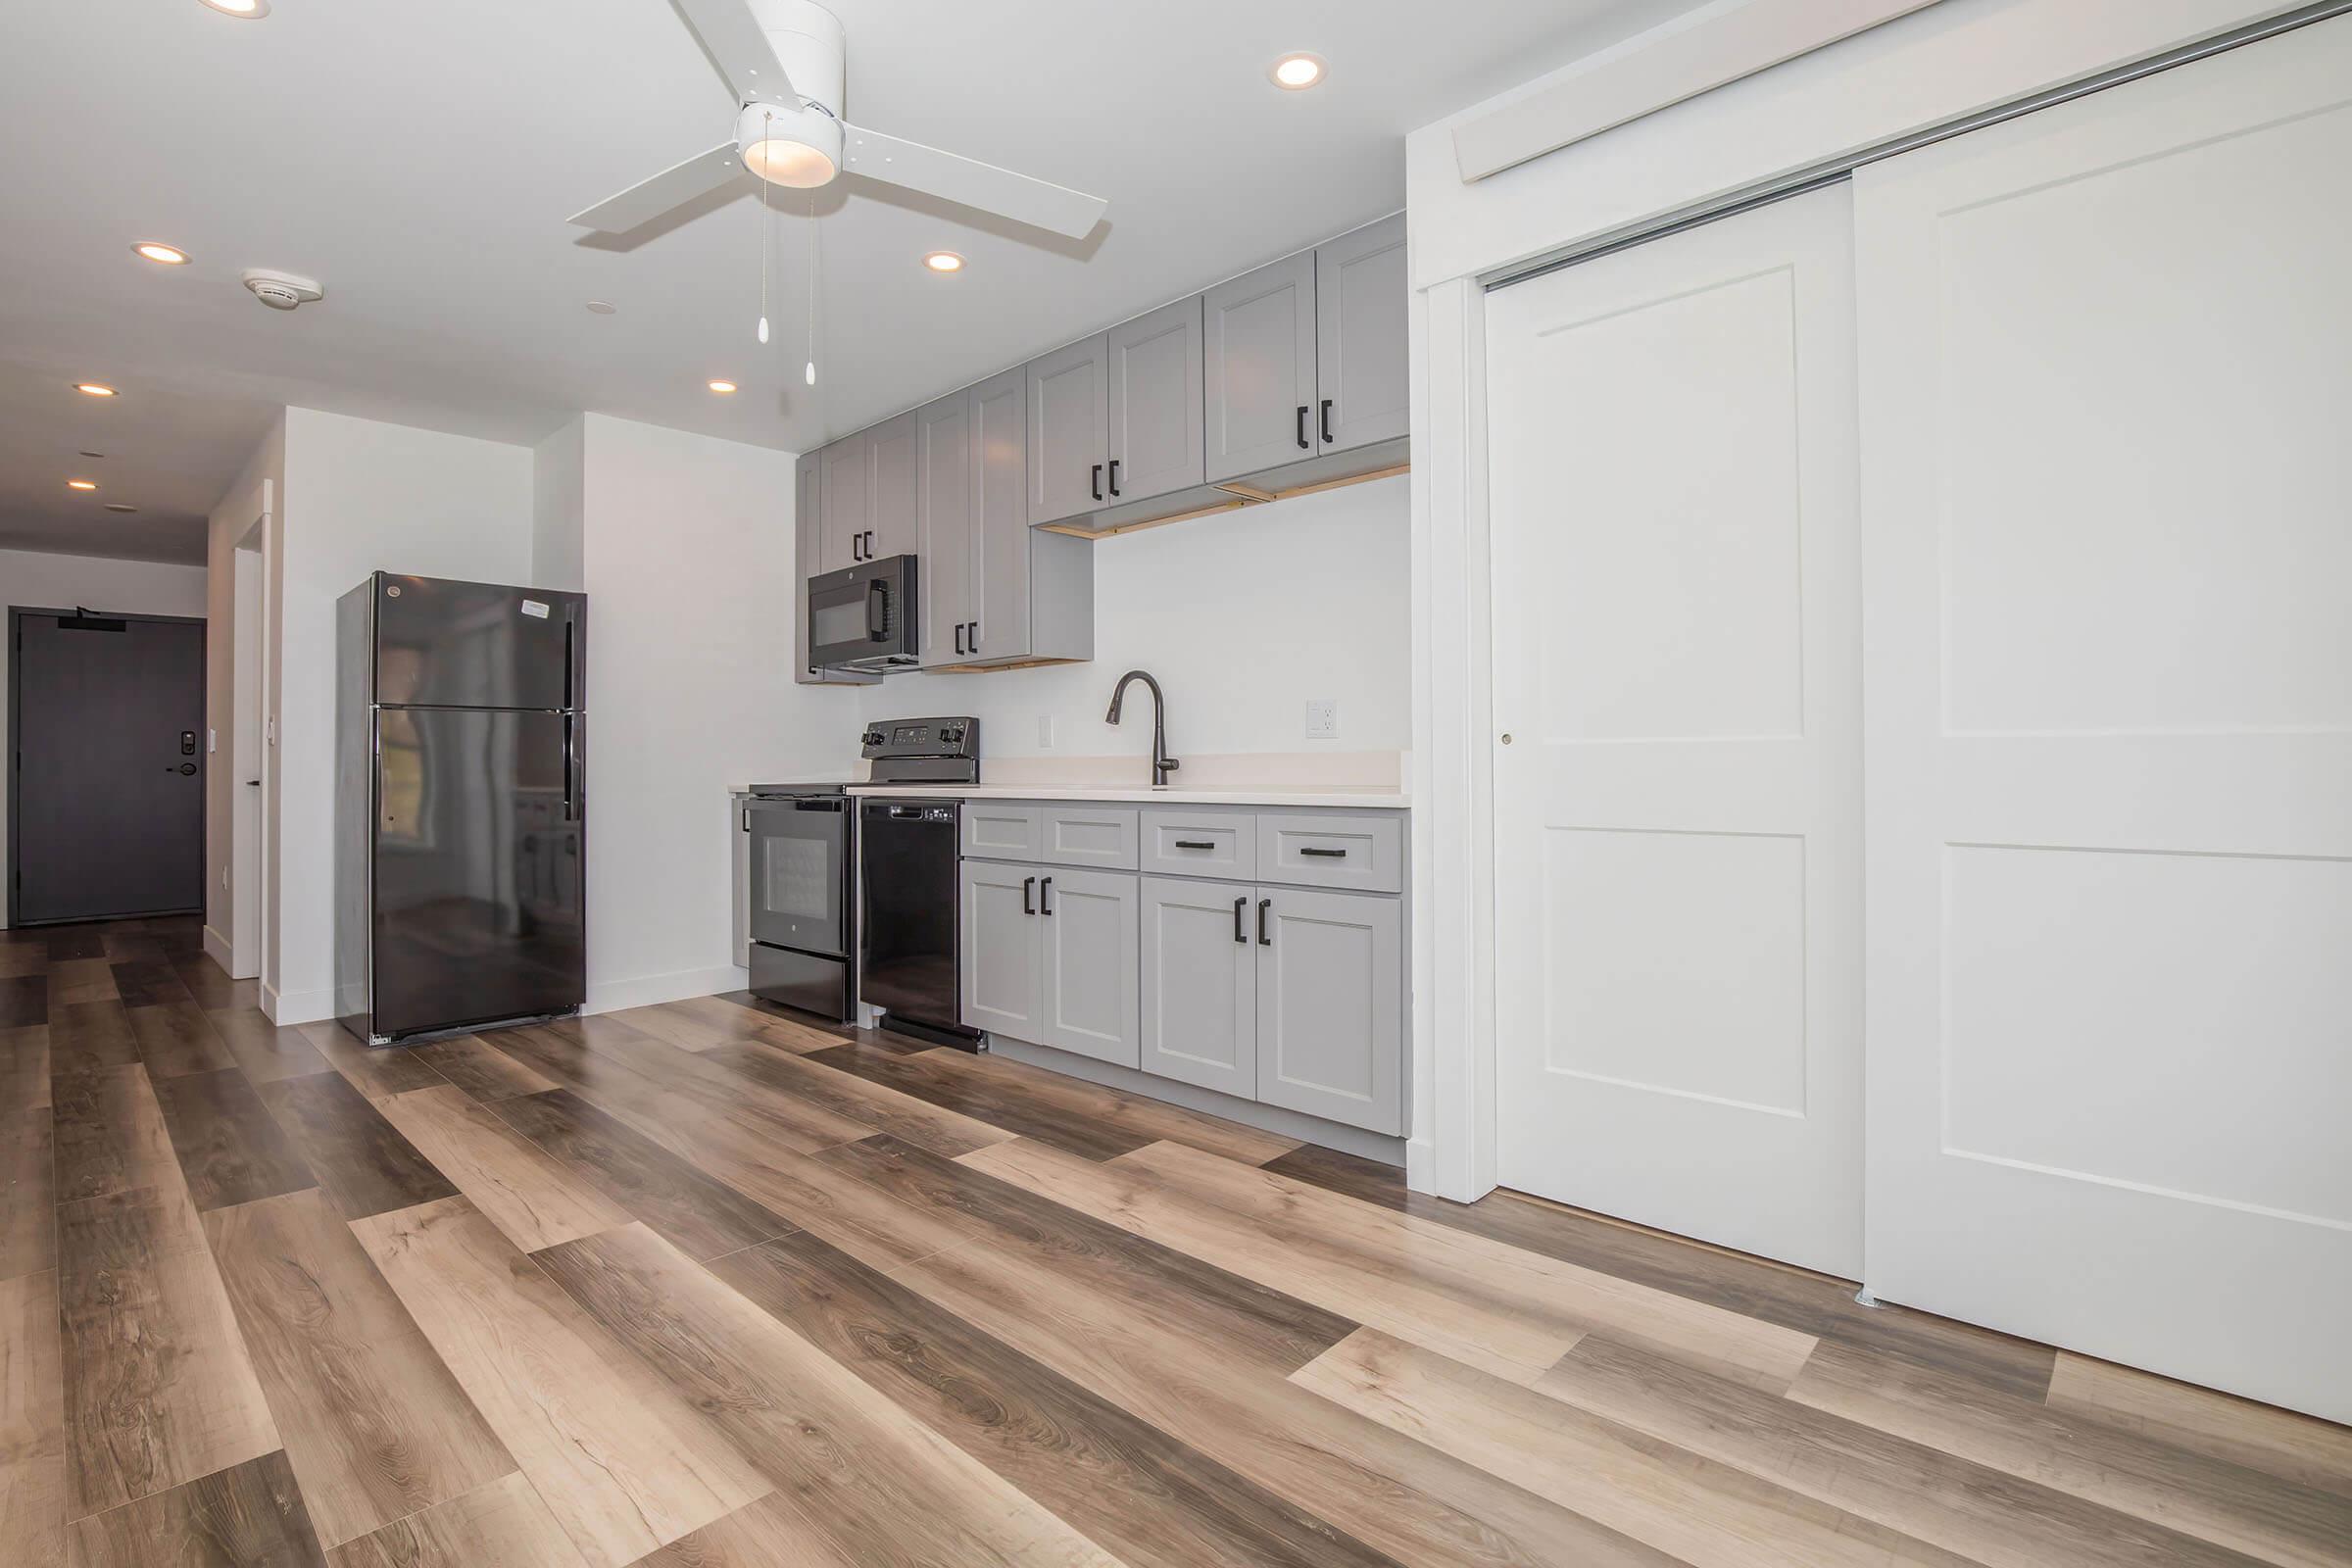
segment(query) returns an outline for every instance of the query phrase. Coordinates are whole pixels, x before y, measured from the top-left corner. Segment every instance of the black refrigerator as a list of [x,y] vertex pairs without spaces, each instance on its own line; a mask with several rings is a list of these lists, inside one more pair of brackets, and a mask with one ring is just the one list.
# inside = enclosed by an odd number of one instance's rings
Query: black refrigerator
[[584,595],[376,572],[338,601],[335,984],[339,1019],[353,1034],[374,1045],[574,1012],[584,1001]]

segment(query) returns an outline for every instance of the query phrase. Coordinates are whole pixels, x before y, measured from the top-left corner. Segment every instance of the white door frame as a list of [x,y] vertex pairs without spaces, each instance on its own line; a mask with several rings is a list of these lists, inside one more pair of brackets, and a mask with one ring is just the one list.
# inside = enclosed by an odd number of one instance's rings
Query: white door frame
[[[268,764],[270,750],[262,744],[268,705],[268,590],[270,570],[272,481],[262,480],[258,515],[231,548],[232,728],[230,737],[232,765],[229,861],[231,886],[230,977],[257,978],[262,970],[268,889],[264,866],[269,811]],[[264,781],[248,804],[249,777]]]
[[1494,711],[1486,455],[1485,283],[1547,256],[1646,226],[1835,160],[2301,8],[2237,0],[1946,0],[1910,16],[1476,183],[1461,181],[1448,119],[1407,137],[1407,220],[1412,268],[1410,357],[1414,458],[1411,486],[1413,1038],[1407,1177],[1411,1189],[1470,1202],[1495,1187],[1493,758],[1499,716]]

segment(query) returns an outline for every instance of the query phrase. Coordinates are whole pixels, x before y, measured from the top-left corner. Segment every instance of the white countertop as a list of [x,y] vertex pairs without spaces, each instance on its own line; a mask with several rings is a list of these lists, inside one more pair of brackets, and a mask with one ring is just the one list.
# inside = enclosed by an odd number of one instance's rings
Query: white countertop
[[852,784],[848,792],[855,796],[884,795],[902,798],[977,799],[1199,805],[1261,806],[1283,808],[1322,807],[1393,809],[1409,808],[1408,796],[1400,792],[1374,788],[1272,789],[1228,788],[1056,786],[1049,783],[1029,782],[998,785],[919,784]]

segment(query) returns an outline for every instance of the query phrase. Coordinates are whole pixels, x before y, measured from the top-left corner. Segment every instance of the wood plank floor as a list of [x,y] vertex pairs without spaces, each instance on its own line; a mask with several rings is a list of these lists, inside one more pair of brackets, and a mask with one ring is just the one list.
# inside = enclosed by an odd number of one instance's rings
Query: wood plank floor
[[810,1025],[739,995],[379,1053],[323,1024],[277,1028],[205,956],[192,919],[0,933],[0,1566],[288,1565],[321,1568],[853,1568],[1003,1564],[1349,1568],[1508,1565],[2352,1568],[2352,1431],[1919,1313],[1855,1305],[1851,1286],[1504,1193],[1468,1207],[1411,1195],[1388,1168],[999,1059]]

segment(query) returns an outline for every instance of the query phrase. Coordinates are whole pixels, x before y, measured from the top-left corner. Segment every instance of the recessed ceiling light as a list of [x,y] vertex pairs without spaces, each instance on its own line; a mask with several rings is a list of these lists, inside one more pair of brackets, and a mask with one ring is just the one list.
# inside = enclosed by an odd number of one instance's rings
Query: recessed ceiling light
[[1326,63],[1315,54],[1300,52],[1287,55],[1276,61],[1270,69],[1269,75],[1278,86],[1290,90],[1301,90],[1318,84],[1326,74]]
[[83,394],[94,397],[112,397],[117,395],[115,388],[99,383],[85,382],[76,384],[75,389]]
[[69,488],[78,491],[95,491],[98,487],[96,481],[86,479],[76,478],[67,481]]
[[200,0],[208,7],[223,14],[242,19],[252,19],[267,15],[270,10],[270,0]]
[[738,390],[737,384],[731,381],[722,379],[711,379],[707,383],[710,390],[717,394],[732,394]]
[[120,503],[106,503],[103,508],[111,513],[122,514],[135,514],[138,510],[135,506]]
[[591,300],[586,303],[586,308],[590,313],[606,316],[616,314],[616,306],[609,302],[601,300]]
[[147,241],[134,244],[134,253],[142,258],[159,265],[175,266],[188,264],[189,258],[186,253],[173,246],[156,241]]
[[966,266],[965,258],[956,252],[943,250],[929,253],[923,257],[923,265],[932,271],[946,273],[959,271]]

